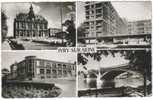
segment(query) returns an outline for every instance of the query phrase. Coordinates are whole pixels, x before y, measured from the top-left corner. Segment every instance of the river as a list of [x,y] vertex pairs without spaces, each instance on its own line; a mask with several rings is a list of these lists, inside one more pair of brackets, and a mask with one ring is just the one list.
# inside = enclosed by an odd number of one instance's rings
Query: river
[[[78,90],[85,90],[93,88],[99,89],[106,88],[116,88],[125,87],[136,88],[134,89],[141,87],[139,86],[144,86],[144,79],[142,75],[137,73],[134,73],[131,75],[130,76],[126,75],[128,73],[124,73],[118,76],[113,80],[97,80],[97,78],[80,78],[79,76],[78,83]],[[147,84],[148,86],[151,82],[147,80]],[[141,90],[141,95],[143,95],[142,93],[144,92],[142,91]]]

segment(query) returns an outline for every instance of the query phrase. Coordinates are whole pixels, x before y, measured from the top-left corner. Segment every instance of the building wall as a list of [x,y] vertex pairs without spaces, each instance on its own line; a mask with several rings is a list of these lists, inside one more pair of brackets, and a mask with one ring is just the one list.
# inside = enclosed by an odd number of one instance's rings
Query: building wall
[[86,25],[86,29],[88,32],[88,34],[86,34],[86,37],[97,37],[108,36],[112,35],[123,34],[123,31],[121,30],[125,30],[126,26],[126,22],[125,24],[124,21],[120,18],[118,14],[110,2],[87,2],[85,6],[86,19],[85,23]]
[[24,37],[22,38],[27,37],[32,37],[30,38],[35,37],[48,37],[48,34],[49,36],[47,29],[48,31],[47,26],[48,28],[48,23],[44,22],[31,21],[25,20],[27,21],[23,21],[16,19],[15,18],[14,25],[14,34],[15,38],[19,38]]
[[55,28],[50,28],[48,29],[49,33],[50,38],[51,37],[55,37],[57,35],[55,34],[61,32],[61,29]]
[[17,74],[18,79],[30,80],[37,79],[42,79],[59,78],[75,78],[76,74],[76,68],[75,64],[69,63],[59,62],[47,60],[37,58],[33,56],[30,56],[30,58],[24,58],[26,59],[18,63]]
[[128,22],[128,33],[131,34],[151,34],[152,32],[151,28],[152,30],[151,25],[152,27],[151,22],[151,20],[142,20],[138,21]]
[[36,38],[41,37],[49,37],[48,28],[48,24],[47,20],[43,17],[39,15],[34,14],[34,13],[32,5],[31,6],[29,10],[29,13],[21,13],[17,14],[15,19],[14,20],[14,37],[17,38],[33,38],[38,37]]

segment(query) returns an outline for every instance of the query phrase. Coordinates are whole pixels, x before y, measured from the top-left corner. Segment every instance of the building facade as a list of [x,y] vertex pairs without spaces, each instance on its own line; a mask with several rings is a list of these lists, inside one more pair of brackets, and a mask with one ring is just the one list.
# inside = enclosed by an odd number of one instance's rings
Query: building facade
[[[16,79],[23,80],[37,80],[56,78],[75,78],[76,74],[76,65],[72,63],[68,63],[55,61],[43,59],[38,58],[35,56],[26,56],[28,57],[24,57],[26,58],[20,62],[17,63],[12,65],[13,66],[16,68],[11,67],[11,74],[15,73],[17,73],[13,75],[16,75]],[[13,78],[15,78],[14,76]]]
[[129,22],[125,19],[120,17],[117,12],[114,8],[111,2],[98,2],[92,1],[94,2],[86,2],[85,5],[85,13],[86,19],[84,23],[84,26],[86,31],[84,34],[86,35],[82,35],[78,36],[78,40],[80,43],[85,40],[85,42],[86,46],[90,45],[95,44],[99,46],[104,46],[113,44],[114,46],[135,45],[135,46],[139,45],[139,47],[144,45],[150,47],[151,43],[151,33],[152,29],[151,20],[142,20],[133,22]]
[[32,38],[45,37],[49,37],[48,28],[48,22],[45,18],[40,15],[37,15],[34,13],[32,5],[31,5],[29,13],[21,13],[17,14],[15,19],[14,20],[14,37],[17,38]]
[[151,24],[151,20],[140,20],[138,21],[128,22],[128,33],[131,34],[141,34],[139,35],[144,34],[151,34],[152,32]]
[[56,35],[56,33],[62,32],[62,30],[58,28],[50,28],[48,29],[49,33],[49,37],[55,37]]
[[110,2],[86,2],[85,7],[85,14],[86,18],[85,25],[85,29],[86,29],[88,33],[86,34],[84,38],[86,39],[86,43],[94,43],[98,42],[96,40],[101,38],[102,37],[112,36],[117,35],[124,34],[126,29],[127,24],[122,20]]

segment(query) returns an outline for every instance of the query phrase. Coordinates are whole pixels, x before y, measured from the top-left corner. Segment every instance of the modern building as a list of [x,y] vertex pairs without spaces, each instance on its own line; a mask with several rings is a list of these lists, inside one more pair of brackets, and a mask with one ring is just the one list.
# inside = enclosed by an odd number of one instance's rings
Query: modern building
[[117,35],[124,34],[127,25],[120,17],[110,2],[86,2],[85,7],[85,13],[86,19],[85,23],[86,29],[88,32],[85,37],[82,37],[86,39],[86,43],[96,43],[98,38],[100,40],[101,37],[105,37]]
[[[11,64],[11,69],[12,79],[15,78],[13,79],[26,80],[40,80],[44,79],[61,78],[73,78],[71,79],[75,78],[76,74],[76,67],[75,63],[68,63],[55,61],[43,59],[38,58],[35,56],[26,56],[25,59],[19,62],[12,65]],[[15,76],[17,77],[14,77]]]
[[136,21],[128,22],[128,33],[131,34],[141,34],[139,35],[144,34],[151,34],[152,32],[151,28],[152,30],[151,25],[151,20],[138,20],[140,21]]
[[49,33],[49,37],[55,37],[56,35],[56,33],[62,32],[62,30],[58,28],[50,28],[48,29]]
[[48,22],[45,18],[40,15],[36,15],[34,12],[32,5],[31,4],[29,13],[21,13],[17,14],[15,19],[14,20],[14,37],[17,38],[33,38],[44,37],[42,38],[46,37],[49,37],[48,28]]
[[111,3],[112,2],[98,2],[92,1],[94,2],[86,2],[85,5],[85,13],[86,19],[84,23],[85,31],[86,29],[85,35],[82,35],[78,36],[78,41],[80,41],[85,40],[85,44],[87,45],[94,44],[98,44],[99,46],[104,45],[104,47],[107,43],[107,45],[112,44],[123,46],[128,45],[137,45],[141,46],[145,45],[149,47],[151,46],[149,46],[151,43],[151,20],[144,20],[132,22],[128,22],[125,18],[121,18]]

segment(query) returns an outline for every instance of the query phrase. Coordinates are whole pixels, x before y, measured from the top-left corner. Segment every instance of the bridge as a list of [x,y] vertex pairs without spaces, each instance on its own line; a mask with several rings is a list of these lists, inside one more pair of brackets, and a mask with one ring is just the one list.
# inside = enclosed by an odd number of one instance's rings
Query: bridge
[[[90,71],[88,71],[92,74],[94,75],[92,76],[98,77],[96,78],[100,77],[100,80],[113,80],[114,78],[122,73],[127,72],[132,73],[135,71],[130,70],[130,66],[129,63],[125,63],[127,64],[123,64],[109,67],[110,68],[100,68],[100,74],[98,71],[98,73]],[[88,77],[89,78],[90,78],[89,74]]]
[[[106,97],[104,96],[109,97],[123,96],[128,95],[125,92],[126,88],[124,87],[120,87],[116,88],[115,85],[114,81],[115,77],[116,77],[121,74],[125,72],[133,74],[131,73],[135,73],[134,71],[130,70],[130,64],[128,63],[125,64],[121,64],[121,65],[114,66],[107,68],[100,68],[100,71],[98,72],[94,71],[90,71],[90,74],[93,74],[94,77],[97,78],[97,87],[95,88],[88,88],[81,90],[78,91],[78,95],[79,97],[82,96],[95,96],[98,97],[96,96],[100,97],[98,96]],[[98,82],[102,82],[102,85],[101,83],[99,84],[100,86],[99,88],[98,83]],[[90,78],[90,76],[89,74],[87,78],[91,79]]]
[[115,35],[108,35],[91,37],[78,37],[79,40],[86,40],[85,46],[86,44],[86,46],[90,45],[94,45],[96,44],[99,49],[102,48],[109,48],[107,47],[112,48],[151,48],[151,34],[117,34]]

